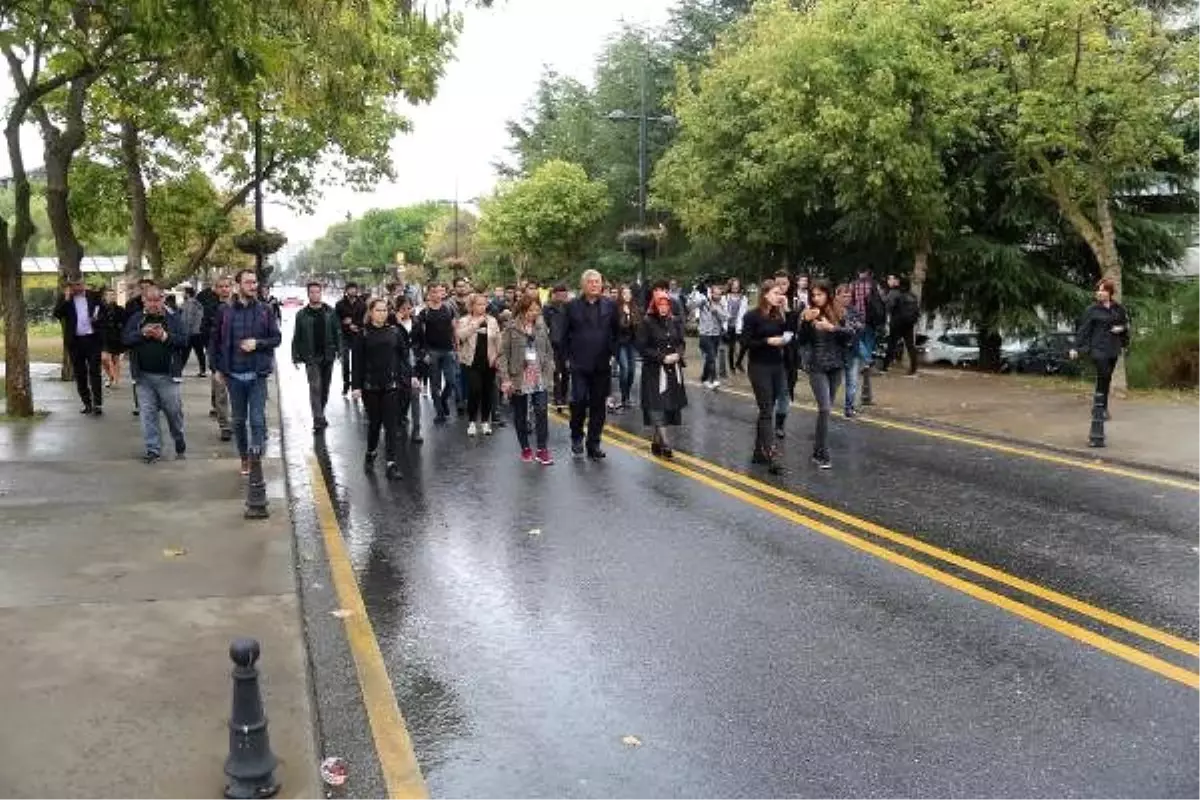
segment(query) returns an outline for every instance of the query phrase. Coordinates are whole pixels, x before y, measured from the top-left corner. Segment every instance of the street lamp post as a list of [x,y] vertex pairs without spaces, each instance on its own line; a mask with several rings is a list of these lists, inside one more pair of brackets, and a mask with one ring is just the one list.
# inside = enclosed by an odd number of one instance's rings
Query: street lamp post
[[[640,113],[634,114],[619,109],[611,111],[605,115],[606,119],[616,122],[638,121],[638,223],[643,235],[646,227],[647,196],[647,150],[648,124],[652,122],[670,125],[675,124],[676,120],[672,115],[649,116],[647,102],[646,66],[643,62],[640,75]],[[638,277],[639,284],[643,283],[646,270],[646,249],[644,240],[639,248],[641,261]]]

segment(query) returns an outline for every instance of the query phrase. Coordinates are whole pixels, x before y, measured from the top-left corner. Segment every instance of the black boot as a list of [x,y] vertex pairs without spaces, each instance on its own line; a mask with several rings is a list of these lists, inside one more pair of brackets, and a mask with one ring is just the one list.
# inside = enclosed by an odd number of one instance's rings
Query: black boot
[[364,468],[367,472],[373,470],[377,453],[374,451],[367,451],[364,460]]
[[776,438],[782,439],[786,437],[785,426],[787,414],[775,414],[775,434]]
[[386,476],[388,480],[397,480],[401,478],[401,472],[399,466],[396,462],[388,462],[386,466]]

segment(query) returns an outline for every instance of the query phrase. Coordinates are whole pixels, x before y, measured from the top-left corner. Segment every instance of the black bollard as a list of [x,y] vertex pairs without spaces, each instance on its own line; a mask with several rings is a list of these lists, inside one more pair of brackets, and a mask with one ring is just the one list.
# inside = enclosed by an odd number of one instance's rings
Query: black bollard
[[229,753],[223,770],[230,779],[223,792],[226,798],[271,798],[281,789],[274,777],[277,759],[270,749],[267,720],[264,713],[258,680],[259,674],[255,664],[260,654],[260,645],[255,639],[237,639],[231,644],[229,654],[235,665],[232,671],[233,685],[232,713],[229,723],[230,733]]
[[1102,393],[1096,392],[1093,398],[1092,415],[1089,436],[1089,447],[1096,448],[1105,448],[1105,432],[1106,398]]
[[266,491],[266,485],[263,473],[261,454],[252,453],[250,457],[250,470],[247,483],[247,494],[244,518],[249,519],[267,519],[270,515]]

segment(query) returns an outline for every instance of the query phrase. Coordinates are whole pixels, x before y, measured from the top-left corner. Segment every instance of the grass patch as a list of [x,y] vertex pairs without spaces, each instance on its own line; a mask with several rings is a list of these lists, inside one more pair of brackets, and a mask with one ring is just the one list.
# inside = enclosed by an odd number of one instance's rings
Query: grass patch
[[[29,357],[30,362],[61,363],[63,356],[62,331],[60,324],[56,322],[39,322],[28,325],[28,335]],[[5,338],[2,324],[0,325],[0,363],[4,362],[4,344]]]

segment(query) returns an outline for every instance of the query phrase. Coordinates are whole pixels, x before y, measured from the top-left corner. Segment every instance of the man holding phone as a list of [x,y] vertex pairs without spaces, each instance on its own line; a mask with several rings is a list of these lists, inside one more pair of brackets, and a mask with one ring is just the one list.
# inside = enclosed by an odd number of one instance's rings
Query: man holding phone
[[129,348],[131,373],[137,376],[135,389],[141,411],[140,417],[145,447],[144,461],[148,464],[156,463],[161,457],[160,409],[165,415],[175,447],[176,459],[184,459],[186,450],[180,383],[182,379],[183,359],[189,348],[190,338],[179,313],[173,313],[165,305],[162,289],[151,283],[142,289],[142,309],[134,313],[127,321],[122,334],[123,343]]
[[249,475],[251,454],[262,456],[266,439],[266,418],[267,382],[274,368],[274,352],[281,342],[281,334],[274,314],[268,304],[258,298],[258,278],[253,269],[242,269],[235,277],[237,296],[232,303],[222,308],[216,322],[213,344],[213,370],[228,389],[234,435],[241,460],[242,475]]

